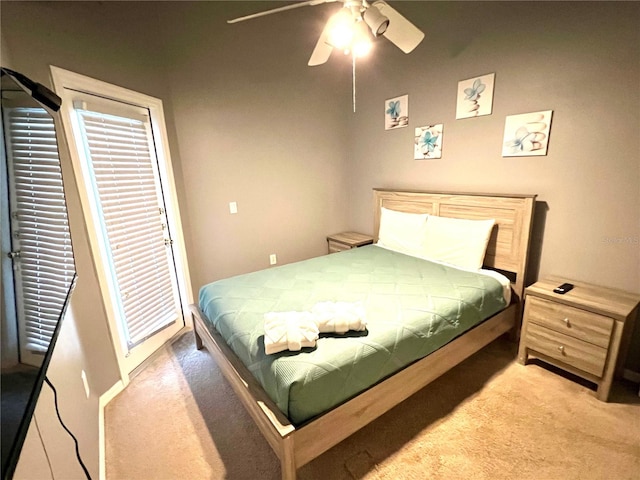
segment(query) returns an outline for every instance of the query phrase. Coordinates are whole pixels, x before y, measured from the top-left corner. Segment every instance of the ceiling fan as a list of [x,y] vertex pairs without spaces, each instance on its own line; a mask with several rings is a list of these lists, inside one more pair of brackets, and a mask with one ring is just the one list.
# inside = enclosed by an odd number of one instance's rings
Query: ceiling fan
[[307,0],[229,20],[228,23],[235,23],[296,8],[307,6],[312,6],[339,1],[343,3],[343,7],[329,19],[320,36],[308,62],[308,66],[317,66],[327,62],[334,48],[341,50],[347,55],[351,54],[355,62],[355,58],[367,54],[371,46],[371,35],[375,37],[382,36],[406,53],[410,53],[424,38],[424,33],[416,27],[398,12],[382,0],[377,0],[370,3],[366,0]]

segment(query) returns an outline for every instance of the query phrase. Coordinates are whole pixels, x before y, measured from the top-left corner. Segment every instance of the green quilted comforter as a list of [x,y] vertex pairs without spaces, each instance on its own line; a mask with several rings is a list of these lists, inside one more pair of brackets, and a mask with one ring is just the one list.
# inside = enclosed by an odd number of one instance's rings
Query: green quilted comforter
[[[487,275],[456,269],[371,245],[217,281],[200,288],[199,305],[211,328],[215,328],[261,384],[266,392],[293,424],[298,425],[352,397],[402,368],[434,351],[506,306],[502,286],[498,280]],[[322,333],[315,347],[296,352],[287,351],[267,356],[264,349],[264,313],[283,311],[309,311],[316,303],[325,301],[364,302],[368,326],[366,332],[350,332],[344,335]]]

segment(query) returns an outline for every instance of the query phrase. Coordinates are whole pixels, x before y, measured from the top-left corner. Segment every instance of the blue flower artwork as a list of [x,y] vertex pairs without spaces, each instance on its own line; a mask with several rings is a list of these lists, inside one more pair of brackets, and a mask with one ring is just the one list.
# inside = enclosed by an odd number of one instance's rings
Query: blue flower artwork
[[507,116],[505,120],[505,127],[502,154],[503,157],[517,156],[537,156],[546,155],[547,151],[551,120],[552,115],[552,111],[542,111],[523,114]]
[[400,102],[399,100],[393,101],[389,101],[388,106],[386,113],[393,119],[397,119],[399,116],[401,108],[400,107]]
[[442,138],[443,124],[439,124],[429,126],[419,127],[415,129],[414,154],[414,159],[418,160],[425,159],[430,159],[441,158],[442,154]]
[[458,82],[458,92],[456,110],[456,119],[470,118],[492,114],[492,107],[495,73],[493,73]]
[[532,151],[539,147],[540,141],[545,138],[544,134],[540,132],[530,132],[527,126],[524,126],[517,129],[513,137],[505,142],[505,146],[508,151],[513,154],[518,154],[527,151]]
[[465,97],[466,100],[477,101],[480,95],[486,88],[486,84],[482,83],[480,79],[476,79],[473,83],[472,87],[464,89]]
[[396,98],[385,100],[385,130],[408,126],[408,95],[404,95]]

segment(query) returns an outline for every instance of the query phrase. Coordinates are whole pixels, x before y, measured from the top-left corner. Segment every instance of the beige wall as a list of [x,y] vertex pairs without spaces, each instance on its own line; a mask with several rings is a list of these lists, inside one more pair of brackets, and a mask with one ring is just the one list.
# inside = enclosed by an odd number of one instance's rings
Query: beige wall
[[[192,278],[194,289],[219,278],[268,267],[270,253],[276,253],[279,263],[288,263],[325,253],[327,248],[325,237],[347,227],[348,191],[345,173],[347,145],[353,138],[346,129],[350,106],[350,82],[331,67],[308,68],[307,62],[316,42],[307,32],[323,28],[316,15],[306,11],[300,16],[291,12],[236,25],[226,24],[227,19],[269,7],[262,2],[241,6],[235,2],[202,2],[194,4],[159,3],[159,16],[166,45],[164,57],[172,88],[171,97],[185,189],[185,208],[188,213]],[[237,201],[238,215],[229,214],[229,204]],[[329,11],[322,8],[316,12],[321,18]]]
[[[386,43],[380,44],[376,57],[360,68],[358,113],[354,115],[350,131],[356,138],[349,151],[350,226],[370,233],[372,221],[370,191],[374,187],[403,187],[465,191],[538,193],[536,235],[541,241],[539,257],[532,260],[538,275],[552,274],[640,292],[640,89],[640,5],[632,2],[401,2],[393,4],[426,32],[425,41],[408,56]],[[501,153],[505,116],[541,110],[554,110],[547,157],[502,158]],[[492,72],[496,72],[493,115],[471,119],[455,120],[457,81]],[[443,159],[415,161],[412,154],[414,127],[443,122]],[[404,129],[384,131],[383,116],[384,99],[409,94],[410,126]],[[640,335],[637,331],[630,362],[635,370],[640,372]]]
[[[536,193],[545,216],[544,233],[540,271],[622,288],[640,293],[640,93],[637,87],[640,82],[640,7],[634,3],[550,2],[546,3],[446,2],[427,5],[421,2],[405,2],[396,5],[426,31],[426,40],[408,57],[385,44],[373,62],[360,69],[360,109],[354,119],[351,132],[358,132],[357,141],[352,144],[349,167],[352,225],[369,232],[371,228],[370,189],[375,186],[399,186],[455,190]],[[501,148],[505,116],[540,110],[554,110],[547,157],[501,158]],[[496,73],[493,115],[472,119],[454,120],[457,81],[492,72]],[[416,161],[412,159],[413,127],[444,122],[443,159]],[[410,128],[385,132],[382,125],[384,99],[409,93]],[[629,242],[615,242],[618,237],[629,238]]]
[[[384,187],[538,193],[536,274],[552,273],[640,292],[640,125],[639,4],[532,2],[395,2],[396,7],[427,33],[425,41],[409,56],[380,39],[373,57],[357,68],[357,113],[351,112],[351,69],[348,60],[337,56],[322,67],[305,66],[324,19],[336,5],[310,7],[231,26],[226,19],[270,7],[264,2],[49,2],[2,2],[2,32],[16,69],[43,81],[51,64],[163,99],[169,134],[194,289],[211,280],[268,266],[268,254],[276,253],[281,264],[325,253],[325,235],[349,228],[372,232],[371,187]],[[80,401],[79,367],[86,367],[97,396],[105,392],[117,376],[116,360],[105,341],[107,329],[103,312],[88,310],[97,295],[97,284],[85,252],[78,285],[81,313],[74,312],[74,330],[67,333],[70,342],[76,334],[82,348],[73,361],[66,358],[56,376],[64,386],[62,402]],[[533,158],[502,158],[500,154],[505,115],[554,109],[548,156]],[[497,73],[493,115],[474,119],[454,120],[457,81],[489,72]],[[442,160],[416,162],[412,158],[413,127],[444,122],[444,156]],[[384,132],[383,122],[384,99],[409,93],[410,128]],[[88,400],[79,421],[92,424],[83,432],[94,472],[97,466],[95,399]],[[640,334],[636,337],[629,364],[640,372]],[[228,202],[237,201],[239,213],[229,215]],[[74,242],[86,243],[83,234],[74,231]]]
[[[80,374],[83,369],[90,380],[97,376],[90,363],[98,357],[84,350],[87,343],[78,330],[79,326],[85,323],[86,317],[79,315],[75,307],[79,303],[78,298],[86,298],[81,290],[76,290],[69,310],[63,321],[47,376],[57,390],[60,415],[66,425],[78,439],[81,457],[92,478],[99,479],[99,442],[98,413],[100,392],[95,382],[90,385],[91,389],[89,398],[86,397]],[[53,392],[48,385],[44,383],[34,414],[37,425],[32,420],[14,476],[14,480],[39,480],[50,478],[81,479],[85,477],[80,465],[76,460],[74,442],[57,419]],[[41,459],[42,445],[46,453],[46,464]],[[105,364],[110,359],[104,357]]]

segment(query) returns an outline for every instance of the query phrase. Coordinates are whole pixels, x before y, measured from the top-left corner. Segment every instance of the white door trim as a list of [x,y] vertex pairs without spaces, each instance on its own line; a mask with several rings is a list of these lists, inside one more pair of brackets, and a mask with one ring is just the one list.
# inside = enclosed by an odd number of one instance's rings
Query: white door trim
[[[125,387],[129,381],[129,372],[134,369],[128,367],[122,347],[122,335],[115,313],[108,300],[107,273],[98,255],[101,242],[96,233],[98,231],[92,211],[92,202],[86,188],[81,187],[85,184],[84,167],[77,149],[73,131],[73,122],[76,121],[73,112],[73,103],[69,97],[75,92],[82,92],[133,105],[148,109],[152,120],[152,129],[161,173],[160,178],[166,202],[166,212],[174,243],[174,252],[183,316],[187,325],[190,321],[189,305],[193,302],[193,295],[190,279],[184,240],[170,155],[162,100],[56,67],[51,65],[52,78],[55,91],[63,100],[60,113],[64,133],[72,162],[86,224],[86,230],[91,247],[94,266],[98,277],[121,378]],[[164,344],[164,340],[156,346]]]

